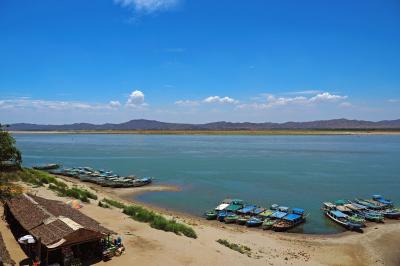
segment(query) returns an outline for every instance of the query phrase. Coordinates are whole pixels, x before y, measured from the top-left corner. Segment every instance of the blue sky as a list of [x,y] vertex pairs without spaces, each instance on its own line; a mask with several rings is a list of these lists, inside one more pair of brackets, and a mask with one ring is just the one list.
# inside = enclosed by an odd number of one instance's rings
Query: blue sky
[[144,118],[178,122],[243,121],[305,121],[317,119],[345,118],[375,120],[400,118],[400,2],[396,0],[330,1],[268,1],[120,0],[99,0],[93,1],[71,0],[58,1],[48,0],[0,0],[0,122],[64,123],[79,122],[119,122],[139,118]]

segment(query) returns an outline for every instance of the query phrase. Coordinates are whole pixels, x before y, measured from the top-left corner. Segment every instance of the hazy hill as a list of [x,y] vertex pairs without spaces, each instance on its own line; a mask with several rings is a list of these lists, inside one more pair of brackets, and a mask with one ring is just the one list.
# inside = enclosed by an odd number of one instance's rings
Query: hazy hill
[[11,124],[8,129],[14,131],[58,131],[81,130],[258,130],[281,129],[400,129],[400,119],[396,120],[387,120],[375,122],[369,121],[343,119],[323,120],[306,122],[264,123],[252,123],[248,122],[238,123],[221,121],[217,122],[201,124],[194,124],[172,123],[163,122],[152,120],[138,119],[122,123],[116,124],[109,123],[103,124],[78,123],[61,125],[44,125],[21,123]]

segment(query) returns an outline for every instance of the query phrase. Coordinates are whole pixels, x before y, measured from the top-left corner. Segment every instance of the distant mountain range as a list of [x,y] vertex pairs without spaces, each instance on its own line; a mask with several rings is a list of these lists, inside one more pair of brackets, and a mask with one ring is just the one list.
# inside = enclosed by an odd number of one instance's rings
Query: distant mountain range
[[307,122],[296,122],[274,123],[267,122],[263,123],[256,123],[244,122],[240,123],[228,122],[223,121],[210,123],[200,124],[169,123],[152,120],[139,119],[117,124],[110,123],[102,124],[79,123],[60,125],[44,125],[21,123],[11,124],[8,129],[11,131],[68,131],[91,130],[262,130],[285,129],[366,129],[400,129],[400,119],[394,120],[387,120],[375,122],[358,120],[338,119],[313,121]]

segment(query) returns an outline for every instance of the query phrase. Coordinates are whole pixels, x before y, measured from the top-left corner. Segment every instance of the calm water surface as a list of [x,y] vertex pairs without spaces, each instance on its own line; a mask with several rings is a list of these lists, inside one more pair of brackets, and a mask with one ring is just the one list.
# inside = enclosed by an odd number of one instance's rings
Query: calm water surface
[[400,203],[400,136],[201,136],[159,135],[96,135],[16,134],[17,145],[23,152],[24,164],[28,166],[41,163],[56,162],[68,167],[77,166],[88,166],[112,170],[121,175],[135,174],[139,176],[154,176],[157,183],[178,185],[184,189],[180,192],[161,192],[147,193],[138,197],[140,201],[200,216],[205,210],[212,208],[225,197],[237,197],[253,203],[265,206],[275,203],[288,206],[305,208],[309,214],[307,223],[295,230],[308,233],[334,233],[342,231],[342,228],[325,219],[320,210],[322,201],[359,197],[368,197],[375,193],[382,194]]

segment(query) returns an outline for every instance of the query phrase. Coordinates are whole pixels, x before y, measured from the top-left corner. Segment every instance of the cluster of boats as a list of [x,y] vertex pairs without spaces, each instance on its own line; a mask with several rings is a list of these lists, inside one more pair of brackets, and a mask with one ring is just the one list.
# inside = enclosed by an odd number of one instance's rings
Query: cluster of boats
[[394,219],[400,219],[400,209],[394,207],[393,202],[384,198],[380,195],[373,195],[371,199],[340,200],[335,201],[334,203],[330,202],[324,202],[322,209],[327,217],[349,230],[361,231],[365,226],[366,221],[370,221],[379,223],[383,223],[385,218]]
[[111,171],[101,170],[97,170],[90,167],[81,167],[67,168],[59,169],[60,166],[55,164],[50,164],[46,165],[40,166],[35,166],[34,169],[44,170],[49,172],[53,174],[61,175],[75,178],[79,179],[84,182],[88,182],[100,185],[104,187],[122,188],[129,187],[137,187],[146,185],[152,183],[152,178],[146,177],[141,178],[134,176],[120,176],[116,174]]
[[214,209],[207,212],[205,214],[206,219],[211,220],[216,220],[227,223],[227,224],[234,223],[241,225],[245,225],[248,227],[260,227],[265,230],[271,229],[275,231],[286,231],[297,226],[298,225],[305,222],[306,218],[304,210],[299,208],[293,208],[291,209],[287,207],[274,204],[269,208],[260,207],[256,205],[243,203],[245,202],[240,199],[226,199]]

